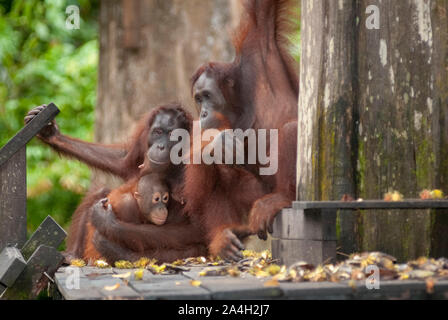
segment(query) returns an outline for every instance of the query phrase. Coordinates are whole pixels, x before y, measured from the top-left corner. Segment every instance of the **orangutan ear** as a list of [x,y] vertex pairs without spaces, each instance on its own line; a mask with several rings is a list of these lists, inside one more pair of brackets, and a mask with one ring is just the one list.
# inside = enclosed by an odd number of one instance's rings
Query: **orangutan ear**
[[134,192],[134,198],[138,200],[142,198],[142,197],[139,192],[135,191],[137,192]]

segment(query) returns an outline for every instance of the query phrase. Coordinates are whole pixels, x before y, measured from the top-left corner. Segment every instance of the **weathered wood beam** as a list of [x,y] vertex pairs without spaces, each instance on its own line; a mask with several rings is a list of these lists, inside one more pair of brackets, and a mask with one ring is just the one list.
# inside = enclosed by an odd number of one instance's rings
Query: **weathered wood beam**
[[53,120],[60,111],[53,103],[51,103],[43,110],[30,122],[12,138],[0,149],[0,167],[7,162],[10,158],[30,141],[33,137],[39,133],[41,129],[45,127],[51,120]]
[[7,246],[15,246],[20,247],[26,242],[26,223],[27,219],[26,206],[26,146],[22,146],[17,152],[13,153],[9,161],[0,167],[0,251]]
[[32,255],[28,261],[26,267],[12,286],[7,288],[6,290],[0,298],[3,299],[34,299],[38,296],[42,289],[44,289],[49,280],[48,277],[53,275],[61,264],[63,260],[63,256],[55,248],[43,245],[40,245]]
[[67,234],[63,228],[50,216],[47,216],[45,220],[41,224],[32,235],[22,248],[21,252],[25,259],[28,259],[39,246],[44,245],[54,247],[56,250],[66,237]]

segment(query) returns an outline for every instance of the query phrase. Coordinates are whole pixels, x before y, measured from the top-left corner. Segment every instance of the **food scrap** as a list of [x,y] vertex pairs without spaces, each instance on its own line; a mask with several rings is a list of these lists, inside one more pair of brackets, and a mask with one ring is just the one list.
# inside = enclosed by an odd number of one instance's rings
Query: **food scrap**
[[112,275],[112,277],[117,278],[125,279],[130,277],[131,276],[131,272],[127,272],[127,273]]
[[134,279],[137,280],[142,280],[143,278],[144,273],[144,269],[139,269],[135,271],[134,274]]
[[75,259],[70,261],[70,266],[77,267],[82,267],[86,266],[86,262],[84,260],[80,259]]
[[403,196],[400,192],[396,191],[392,191],[394,192],[389,192],[384,195],[384,201],[392,201],[394,202],[403,201]]
[[116,283],[115,285],[110,286],[106,286],[105,285],[104,290],[109,291],[113,291],[119,288],[120,287],[120,283]]
[[442,190],[438,189],[431,190],[425,189],[422,191],[421,191],[419,195],[421,200],[439,200],[444,199],[444,194]]
[[133,263],[129,261],[124,260],[120,260],[115,262],[115,267],[119,269],[132,269],[133,267]]
[[201,281],[196,280],[192,280],[191,279],[190,284],[195,287],[199,287],[201,285]]
[[101,260],[97,260],[94,262],[94,266],[98,268],[109,268],[110,266],[105,260],[99,259]]
[[133,267],[136,268],[144,268],[148,265],[153,265],[157,263],[157,260],[155,259],[151,259],[144,257],[143,257],[138,260],[134,262],[133,263]]

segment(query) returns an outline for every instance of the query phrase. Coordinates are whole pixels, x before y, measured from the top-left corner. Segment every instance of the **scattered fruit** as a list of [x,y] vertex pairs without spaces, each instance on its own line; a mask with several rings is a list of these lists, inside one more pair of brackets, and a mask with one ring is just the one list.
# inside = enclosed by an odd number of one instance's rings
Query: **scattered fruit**
[[111,266],[104,260],[97,260],[94,262],[94,266],[98,268],[108,268]]
[[120,260],[115,262],[115,267],[119,269],[131,269],[133,268],[133,264],[129,261],[124,260]]
[[397,191],[392,191],[394,192],[389,192],[384,195],[384,201],[392,201],[394,202],[403,201],[403,195]]
[[77,267],[82,267],[86,266],[86,262],[84,260],[80,259],[73,259],[75,260],[71,260],[70,265],[70,266]]

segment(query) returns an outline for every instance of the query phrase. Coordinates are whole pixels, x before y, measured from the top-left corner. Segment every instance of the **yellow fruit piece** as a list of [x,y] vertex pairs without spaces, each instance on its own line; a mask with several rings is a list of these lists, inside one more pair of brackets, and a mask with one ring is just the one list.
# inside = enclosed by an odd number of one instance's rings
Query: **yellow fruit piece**
[[240,271],[239,270],[235,268],[232,268],[228,270],[228,274],[233,277],[238,277],[240,275]]
[[196,280],[192,280],[191,279],[190,284],[195,287],[199,287],[201,285],[201,281]]
[[115,285],[110,286],[106,286],[103,288],[107,291],[113,291],[119,288],[120,287],[120,283],[116,283]]
[[396,202],[398,201],[402,201],[403,199],[403,195],[397,191],[395,191],[392,195],[392,201]]
[[136,268],[144,268],[153,261],[145,257],[143,257],[133,263],[133,267]]
[[443,191],[439,190],[440,189],[436,189],[431,191],[431,195],[432,199],[443,199],[444,196]]
[[272,279],[267,281],[262,285],[265,287],[275,287],[279,286],[279,281],[275,279]]
[[266,260],[269,258],[271,258],[271,254],[269,250],[265,250],[261,253],[261,257]]
[[159,274],[165,271],[166,269],[166,265],[164,264],[160,266],[153,264],[151,266],[150,264],[150,269],[151,269],[153,273]]
[[125,279],[130,277],[131,276],[131,272],[127,272],[127,273],[112,275],[112,277],[117,278]]
[[104,260],[96,260],[94,263],[95,267],[100,268],[107,268],[111,266]]
[[278,274],[280,272],[281,268],[279,265],[273,264],[271,265],[266,268],[266,272],[267,272],[271,275],[273,276],[274,275]]
[[115,267],[121,269],[131,269],[133,268],[133,264],[129,261],[124,260],[120,260],[115,262]]
[[243,250],[242,253],[245,258],[249,258],[257,256],[256,255],[255,251],[251,250]]
[[180,259],[177,260],[172,263],[172,265],[177,266],[181,266],[185,264],[184,260]]
[[71,260],[70,265],[76,267],[82,267],[86,266],[86,262],[84,260],[80,259],[73,259],[75,260]]
[[409,278],[409,274],[405,273],[407,274],[404,274],[400,275],[399,280],[408,280]]
[[144,269],[139,269],[135,271],[134,274],[134,279],[137,280],[142,280],[143,278],[144,273]]

